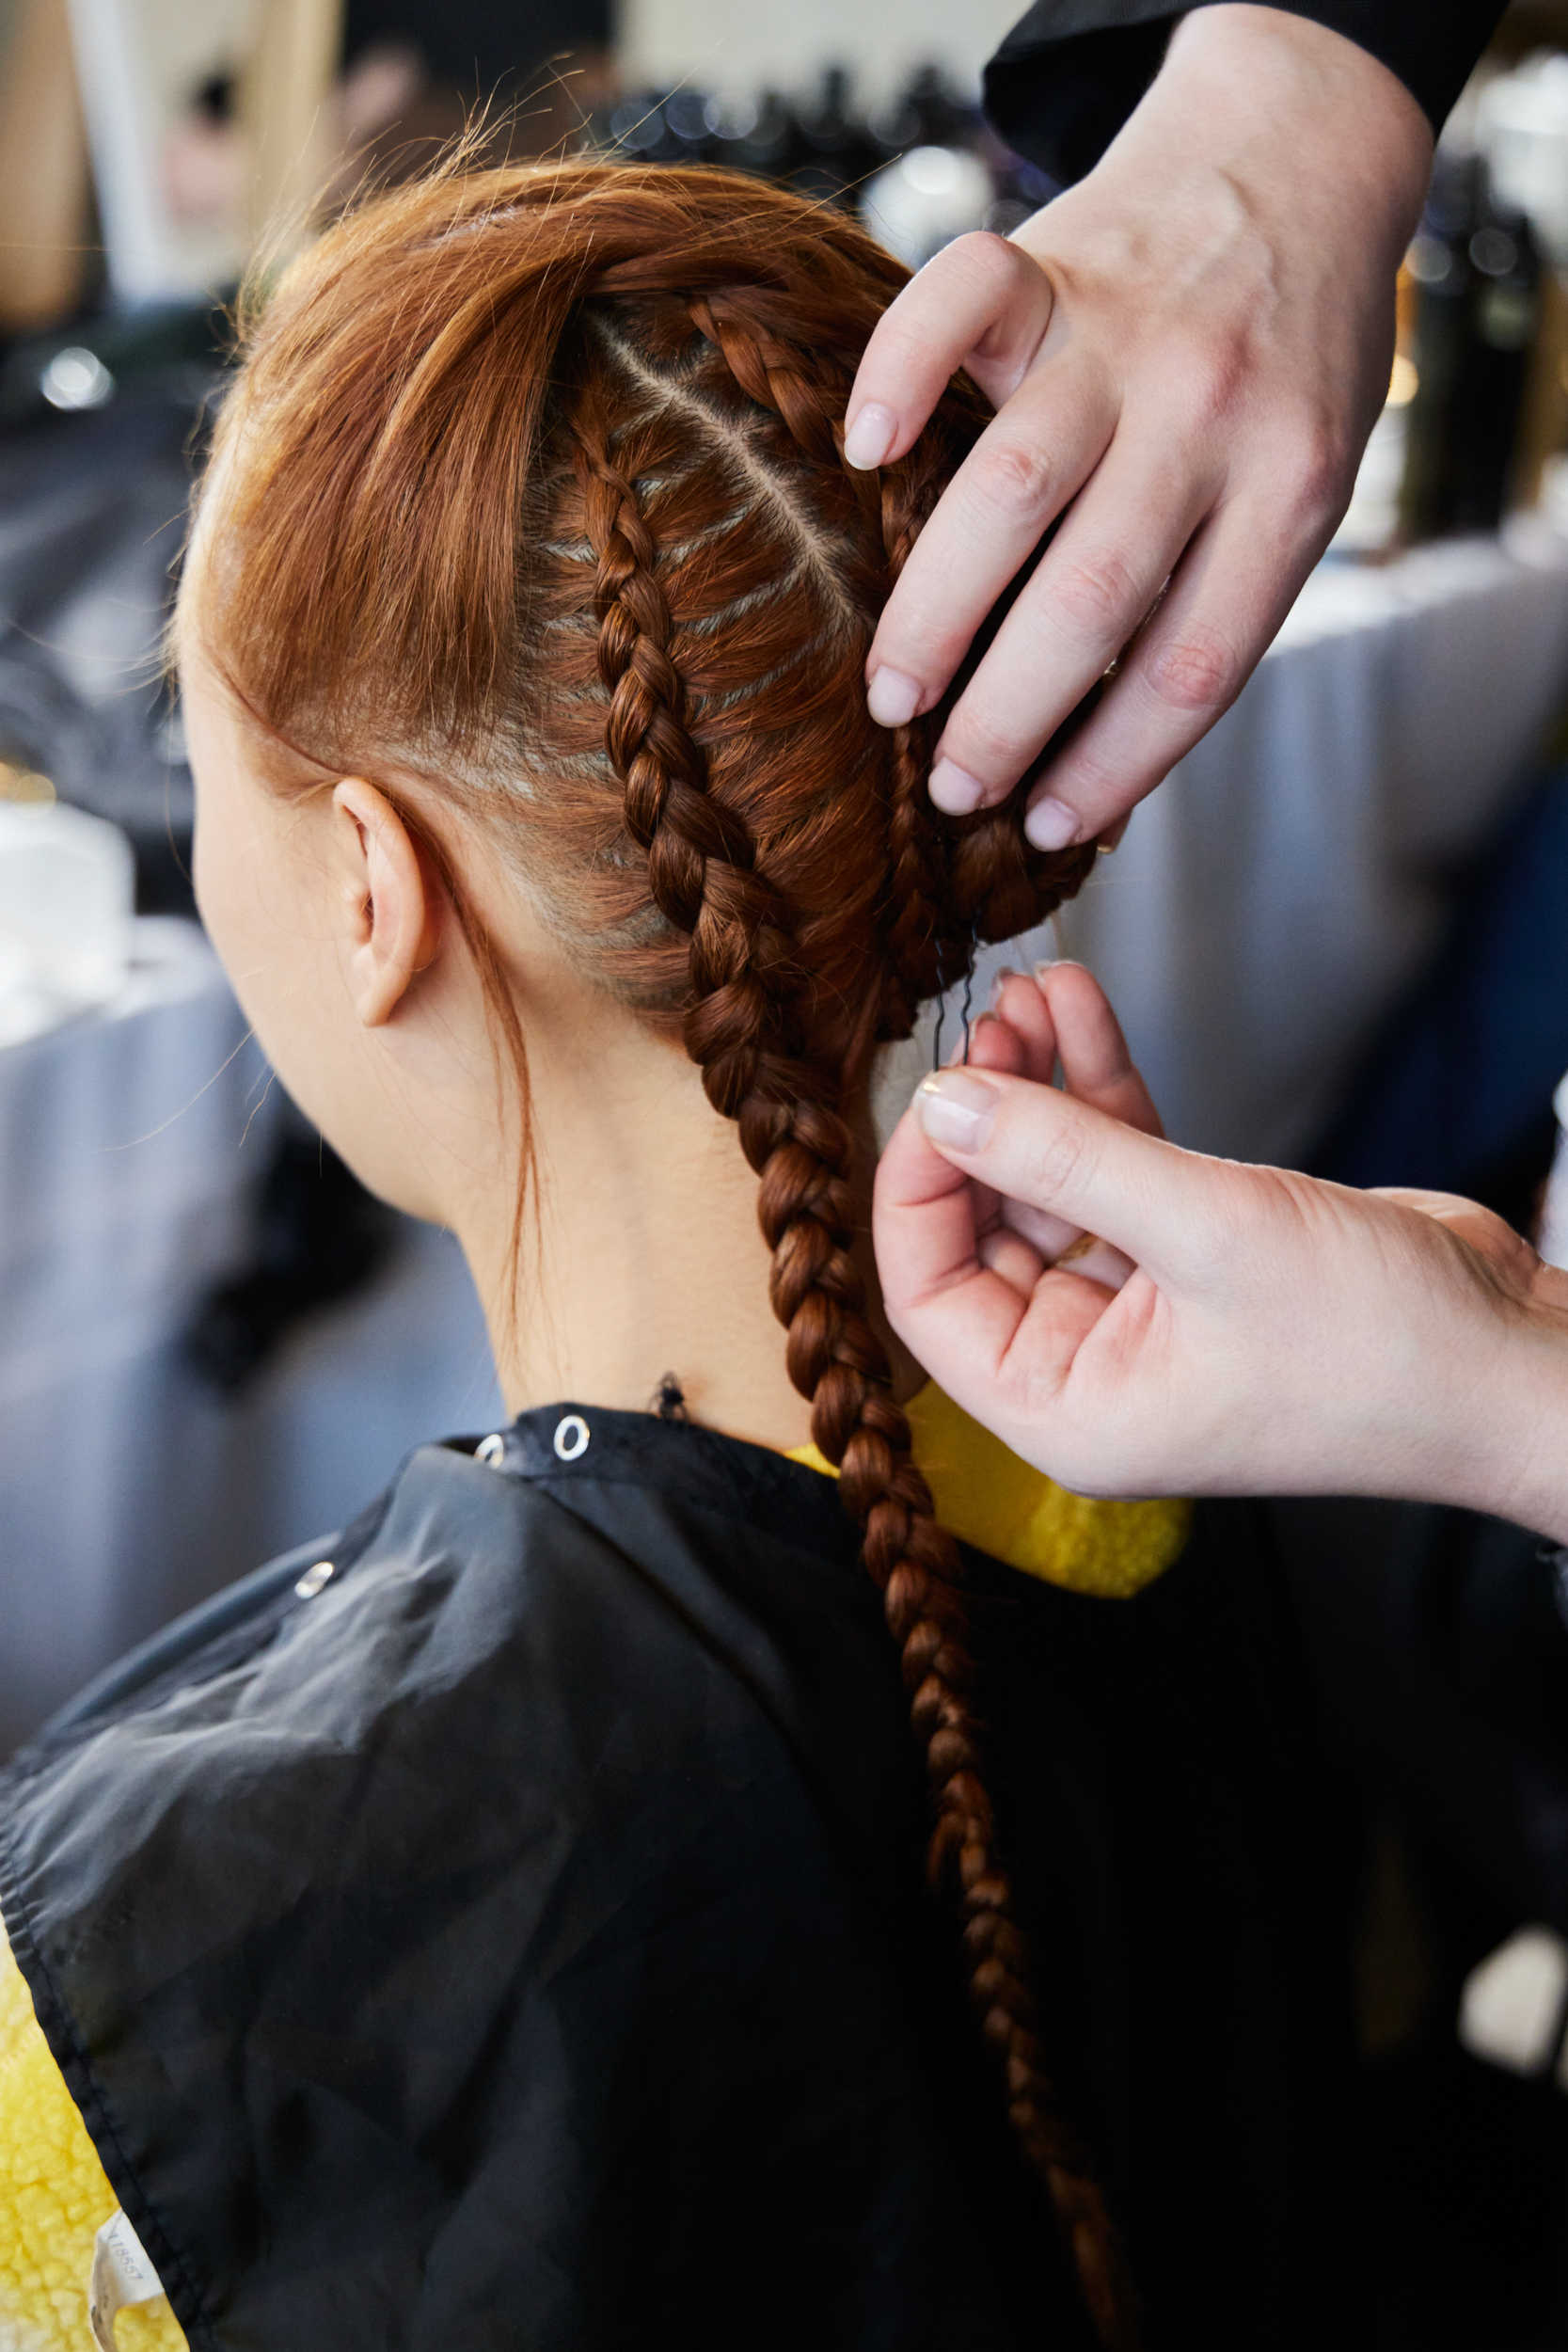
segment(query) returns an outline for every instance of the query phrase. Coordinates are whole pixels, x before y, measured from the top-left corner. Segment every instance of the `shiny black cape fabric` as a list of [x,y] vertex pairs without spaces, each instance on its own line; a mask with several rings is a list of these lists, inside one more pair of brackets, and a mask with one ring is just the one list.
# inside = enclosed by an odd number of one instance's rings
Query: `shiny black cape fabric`
[[[193,2345],[274,2352],[598,2352],[599,2347],[1081,2348],[1086,2335],[963,2007],[950,1925],[923,1894],[924,1790],[895,1657],[832,1484],[770,1454],[697,1430],[581,1408],[591,1441],[569,1465],[552,1448],[565,1406],[519,1420],[498,1469],[456,1447],[421,1449],[380,1504],[325,1548],[337,1573],[315,1598],[293,1590],[313,1546],[251,1579],[105,1676],[15,1762],[0,1789],[0,1910],[56,2058]],[[1206,1507],[1185,1559],[1135,1603],[1087,1601],[972,1556],[981,1685],[1004,1831],[1039,1943],[1054,2056],[1127,2228],[1154,2345],[1319,2345],[1333,2298],[1340,2041],[1314,1775],[1289,1630],[1248,1506]]]

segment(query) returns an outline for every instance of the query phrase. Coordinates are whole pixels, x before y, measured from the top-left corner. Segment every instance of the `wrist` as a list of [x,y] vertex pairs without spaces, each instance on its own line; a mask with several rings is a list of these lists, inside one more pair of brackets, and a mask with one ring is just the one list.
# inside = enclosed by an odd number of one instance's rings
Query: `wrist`
[[1277,180],[1305,209],[1351,201],[1362,213],[1368,230],[1383,230],[1389,248],[1382,258],[1397,265],[1418,220],[1429,181],[1434,142],[1428,119],[1417,100],[1390,69],[1345,35],[1282,8],[1217,0],[1190,11],[1174,29],[1164,64],[1143,105],[1179,109],[1188,121],[1204,119],[1208,127],[1228,125],[1243,143],[1257,145],[1260,175]]

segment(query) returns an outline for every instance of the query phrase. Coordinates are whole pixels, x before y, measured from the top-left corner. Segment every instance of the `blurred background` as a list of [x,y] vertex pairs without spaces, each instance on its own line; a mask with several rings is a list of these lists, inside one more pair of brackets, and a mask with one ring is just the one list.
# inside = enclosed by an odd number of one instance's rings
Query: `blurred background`
[[[363,183],[416,171],[481,110],[491,154],[592,146],[642,163],[721,161],[852,208],[911,267],[968,229],[1009,230],[1057,191],[1047,169],[1010,151],[980,118],[979,70],[1017,12],[1012,0],[956,11],[935,0],[0,0],[0,1749],[129,1644],[264,1558],[341,1523],[420,1439],[500,1418],[482,1319],[454,1243],[372,1202],[272,1084],[197,923],[188,877],[193,799],[179,715],[158,664],[192,475],[227,367],[229,302],[258,243],[285,251]],[[1058,927],[1022,950],[1082,955],[1105,979],[1178,1140],[1369,1183],[1434,1184],[1481,1197],[1532,1236],[1560,1127],[1553,1096],[1568,1062],[1568,0],[1515,5],[1449,123],[1400,283],[1398,359],[1346,523],[1239,704],[1148,806]],[[1291,1559],[1344,1852],[1345,1941],[1364,2058],[1364,2110],[1347,2122],[1346,2195],[1366,2222],[1366,2289],[1343,2339],[1388,2352],[1531,2352],[1568,2341],[1568,1591],[1531,1541],[1449,1515],[1323,1508]],[[930,1049],[927,1032],[888,1082],[894,1104]]]

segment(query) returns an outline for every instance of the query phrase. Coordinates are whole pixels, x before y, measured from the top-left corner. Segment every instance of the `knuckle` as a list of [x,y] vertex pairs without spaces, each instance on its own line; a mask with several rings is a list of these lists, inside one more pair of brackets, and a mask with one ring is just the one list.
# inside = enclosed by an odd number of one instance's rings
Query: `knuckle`
[[974,486],[978,496],[1006,519],[1033,527],[1042,527],[1053,511],[1054,473],[1049,457],[1043,448],[1022,439],[987,437],[970,461],[974,468]]
[[1032,1122],[1021,1138],[1021,1170],[1022,1197],[1050,1209],[1077,1177],[1086,1171],[1091,1149],[1086,1132],[1060,1096],[1052,1106],[1055,1114],[1046,1122]]
[[1213,629],[1192,622],[1152,649],[1144,667],[1148,682],[1160,699],[1184,712],[1219,714],[1233,699],[1243,678],[1243,663],[1235,649]]
[[1086,639],[1119,638],[1142,613],[1147,593],[1133,566],[1116,549],[1106,548],[1068,560],[1051,571],[1045,588],[1053,617],[1065,623],[1072,632]]
[[[930,689],[940,691],[952,676],[966,652],[968,643],[961,625],[911,594],[895,610],[890,601],[874,650],[876,665],[889,667],[923,681]],[[900,587],[911,578],[907,571]]]
[[[901,394],[907,399],[910,386],[922,384],[933,366],[933,335],[931,323],[915,311],[902,312],[895,306],[883,314],[866,346],[856,379],[856,390],[863,399],[873,393],[897,400]],[[913,284],[898,299],[902,300],[914,293]]]
[[982,704],[972,708],[966,704],[954,713],[944,736],[943,751],[983,782],[1016,778],[1038,744],[1010,726],[995,707]]
[[1347,437],[1323,420],[1311,420],[1295,436],[1284,471],[1286,514],[1290,524],[1302,537],[1312,537],[1334,525],[1342,512],[1354,482],[1354,461]]
[[[1061,1359],[1048,1356],[1042,1359],[1031,1357],[1010,1366],[1013,1408],[1025,1427],[1032,1430],[1053,1414],[1061,1400],[1067,1367]],[[1074,1492],[1088,1492],[1088,1481],[1073,1479],[1073,1463],[1059,1444],[1053,1449],[1053,1470],[1058,1483],[1071,1482]]]
[[1213,430],[1228,426],[1235,416],[1248,373],[1247,353],[1232,340],[1219,339],[1188,347],[1182,371],[1190,413],[1199,428]]
[[934,272],[941,266],[949,271],[960,271],[983,286],[993,287],[999,298],[1005,298],[1016,285],[1022,269],[1028,265],[1025,258],[1006,239],[992,231],[976,229],[952,241],[926,266]]

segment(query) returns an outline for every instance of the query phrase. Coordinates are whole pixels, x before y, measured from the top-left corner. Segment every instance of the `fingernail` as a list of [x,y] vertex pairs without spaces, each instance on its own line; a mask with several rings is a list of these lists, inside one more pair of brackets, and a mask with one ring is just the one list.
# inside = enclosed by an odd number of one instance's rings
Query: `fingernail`
[[1000,1103],[996,1089],[966,1070],[944,1070],[927,1076],[916,1092],[918,1113],[925,1134],[934,1142],[970,1152],[981,1149],[988,1138]]
[[990,1009],[993,1012],[999,1005],[1002,995],[1008,981],[1019,977],[1012,967],[1004,965],[996,973],[991,983],[989,997]]
[[983,787],[978,781],[949,760],[938,759],[931,771],[927,788],[932,803],[940,811],[950,816],[966,816],[978,808],[983,799]]
[[844,457],[848,466],[856,469],[873,469],[882,464],[893,442],[896,429],[896,420],[893,412],[879,404],[870,403],[862,408],[847,431],[844,445]]
[[867,707],[873,721],[886,728],[906,725],[914,716],[921,699],[922,689],[918,682],[888,667],[879,667],[872,677],[867,690]]
[[1078,839],[1081,824],[1079,813],[1048,794],[1035,802],[1026,812],[1023,828],[1026,839],[1042,852],[1063,850]]

